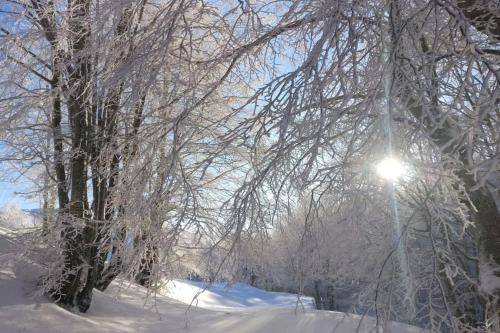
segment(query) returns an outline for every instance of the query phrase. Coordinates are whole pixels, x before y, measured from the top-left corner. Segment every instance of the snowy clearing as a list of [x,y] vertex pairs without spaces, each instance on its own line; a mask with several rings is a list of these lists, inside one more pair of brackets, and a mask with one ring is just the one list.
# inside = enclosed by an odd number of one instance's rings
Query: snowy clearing
[[222,311],[252,311],[261,310],[278,307],[283,308],[290,308],[303,307],[307,309],[314,309],[314,301],[312,297],[302,296],[298,299],[296,294],[280,292],[269,292],[241,283],[236,283],[228,287],[223,283],[214,283],[210,286],[203,282],[198,282],[186,280],[175,280],[168,283],[162,290],[162,294],[176,300],[202,308],[206,309]]
[[[30,332],[35,333],[81,332],[145,332],[149,333],[162,332],[203,332],[207,333],[228,332],[288,332],[335,332],[342,333],[355,332],[359,325],[359,332],[374,332],[374,318],[366,318],[360,323],[360,316],[341,313],[311,310],[311,298],[303,298],[306,309],[289,307],[296,301],[295,295],[283,293],[271,293],[241,284],[237,284],[228,290],[221,284],[215,284],[210,291],[199,298],[199,306],[225,311],[213,311],[196,307],[188,308],[186,304],[163,295],[150,295],[145,288],[135,285],[113,283],[104,294],[94,290],[94,300],[87,314],[75,314],[61,308],[45,298],[35,295],[35,282],[40,269],[18,259],[19,246],[4,227],[0,232],[0,332],[5,333]],[[170,295],[185,302],[198,290],[199,284],[185,281],[174,281],[176,288],[170,290]],[[410,333],[423,332],[423,330],[394,322],[386,332]]]

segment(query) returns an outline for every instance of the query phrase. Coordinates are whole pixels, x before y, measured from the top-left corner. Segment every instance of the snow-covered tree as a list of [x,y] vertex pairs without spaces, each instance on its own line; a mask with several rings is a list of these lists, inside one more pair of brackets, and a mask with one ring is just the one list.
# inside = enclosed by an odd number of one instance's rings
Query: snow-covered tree
[[[153,0],[97,1],[89,0],[8,0],[0,13],[0,81],[3,91],[0,101],[2,137],[8,161],[26,168],[43,163],[50,179],[44,187],[56,184],[59,214],[51,233],[60,233],[61,269],[48,279],[52,295],[60,304],[88,309],[94,285],[103,288],[122,271],[144,283],[161,272],[161,266],[173,252],[183,231],[210,238],[211,249],[226,253],[216,260],[221,268],[242,243],[266,238],[271,225],[277,226],[295,213],[304,231],[293,243],[306,251],[294,258],[302,268],[311,262],[310,254],[323,255],[329,251],[327,239],[315,239],[326,214],[336,215],[326,220],[332,237],[347,233],[353,247],[356,227],[381,232],[375,239],[387,237],[386,221],[394,221],[390,247],[378,247],[376,264],[380,266],[375,292],[366,298],[382,320],[403,315],[391,308],[393,286],[412,285],[412,301],[401,292],[401,303],[423,311],[433,328],[456,331],[499,327],[500,285],[498,136],[500,13],[495,1],[475,0],[423,1],[401,0],[343,1],[339,0],[245,1],[179,1]],[[388,156],[407,163],[409,181],[384,186],[371,171],[374,164]],[[358,215],[365,201],[373,200],[372,216]],[[309,275],[330,273],[321,259]],[[343,260],[326,266],[347,267]],[[427,290],[431,296],[421,297],[420,291]],[[297,280],[307,278],[297,270]],[[355,224],[342,225],[344,218]],[[341,256],[348,260],[350,250]]]

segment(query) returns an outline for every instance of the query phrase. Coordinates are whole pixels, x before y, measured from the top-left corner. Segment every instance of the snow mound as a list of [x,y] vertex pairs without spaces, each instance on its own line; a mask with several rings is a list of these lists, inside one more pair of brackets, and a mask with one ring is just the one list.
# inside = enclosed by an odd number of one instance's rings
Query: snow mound
[[228,286],[223,283],[214,283],[210,285],[203,282],[197,282],[186,280],[174,280],[167,283],[161,292],[164,295],[181,302],[205,309],[220,311],[254,311],[275,308],[297,308],[314,309],[314,299],[310,297],[281,292],[268,292],[243,283],[238,283]]

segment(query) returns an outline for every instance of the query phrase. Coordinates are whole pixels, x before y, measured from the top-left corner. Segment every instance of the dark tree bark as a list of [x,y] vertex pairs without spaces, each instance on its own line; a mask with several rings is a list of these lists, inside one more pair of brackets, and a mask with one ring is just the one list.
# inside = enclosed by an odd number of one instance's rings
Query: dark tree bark
[[68,208],[69,216],[63,219],[64,226],[62,236],[64,244],[63,254],[65,263],[65,277],[58,293],[55,297],[58,303],[67,307],[77,306],[83,312],[88,309],[88,304],[81,301],[88,297],[80,294],[81,288],[81,276],[84,264],[86,251],[81,243],[89,240],[91,231],[86,224],[83,230],[76,225],[83,222],[88,218],[85,213],[87,206],[87,190],[86,185],[87,181],[88,131],[88,110],[86,106],[88,102],[88,95],[87,91],[90,72],[90,64],[88,56],[84,54],[90,34],[89,18],[90,0],[78,0],[70,3],[70,15],[69,26],[72,33],[69,38],[70,42],[72,60],[69,66],[69,77],[67,97],[72,139],[70,168],[71,192]]
[[497,4],[496,13],[493,9],[494,5],[491,0],[458,0],[457,5],[464,15],[470,25],[474,26],[477,30],[486,34],[493,41],[500,41],[500,9]]
[[53,90],[55,95],[54,97],[52,119],[53,142],[54,150],[54,163],[57,185],[57,190],[59,209],[64,210],[67,206],[69,201],[67,184],[66,179],[66,173],[63,157],[64,152],[63,149],[63,137],[61,129],[61,101],[59,92],[57,92],[58,88],[58,79],[59,73],[54,73],[54,79]]

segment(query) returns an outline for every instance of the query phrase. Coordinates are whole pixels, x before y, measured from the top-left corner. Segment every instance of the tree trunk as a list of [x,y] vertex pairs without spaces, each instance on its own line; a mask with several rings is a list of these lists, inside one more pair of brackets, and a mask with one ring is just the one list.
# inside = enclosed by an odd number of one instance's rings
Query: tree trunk
[[[86,270],[92,270],[85,255],[90,253],[86,250],[86,244],[81,242],[87,242],[92,238],[91,229],[88,225],[88,217],[85,212],[88,207],[87,200],[87,167],[88,145],[88,95],[87,90],[89,81],[90,69],[89,57],[83,53],[87,45],[90,34],[89,18],[90,0],[76,0],[69,5],[70,19],[68,23],[71,31],[70,44],[72,55],[72,61],[70,68],[68,87],[68,106],[72,136],[71,157],[71,192],[69,205],[69,216],[63,219],[64,227],[62,235],[64,244],[63,253],[65,263],[64,270],[64,278],[59,291],[55,296],[58,303],[66,307],[77,307],[84,313],[88,308],[88,294],[81,296],[81,274]],[[77,224],[85,224],[83,228]]]
[[[494,322],[496,328],[500,330],[500,211],[500,207],[497,207],[490,188],[483,188],[477,190],[471,191],[471,199],[475,207],[473,215],[478,228],[478,244],[480,260],[480,273],[484,279],[487,274],[491,278],[496,277],[496,288],[492,287],[485,291],[491,295],[491,300],[492,307],[488,316],[489,320]],[[478,31],[485,33],[493,43],[500,41],[500,14],[497,4],[495,13],[494,9],[495,5],[487,6],[492,1],[470,0],[458,0],[457,4],[470,24],[475,27]],[[463,179],[470,190],[475,184],[472,174],[464,174]]]
[[[481,283],[483,290],[490,295],[490,308],[486,316],[488,320],[495,323],[495,327],[500,328],[500,232],[500,217],[498,209],[491,194],[487,193],[488,189],[484,188],[479,190],[473,191],[470,195],[476,210],[472,209],[475,223],[477,228],[478,238],[479,260],[479,270]],[[497,281],[495,286],[490,286],[486,279],[493,279]],[[473,181],[472,176],[469,176],[469,181]]]
[[[118,115],[124,84],[122,80],[110,93],[102,105],[102,111],[92,117],[92,119],[97,119],[95,138],[98,138],[92,149],[92,167],[94,198],[93,210],[95,218],[102,224],[97,228],[96,239],[97,244],[104,243],[107,237],[109,245],[111,241],[110,222],[116,212],[119,216],[123,208],[117,207],[111,200],[111,190],[115,187],[120,169],[121,156],[116,141]],[[91,284],[100,290],[105,290],[119,273],[122,266],[122,258],[118,248],[121,242],[125,241],[126,230],[122,227],[116,234],[114,242],[119,244],[113,246],[110,265],[105,268],[105,263],[108,253],[99,254],[97,250],[93,251],[96,255],[93,259],[94,267],[92,274],[88,276],[87,285]],[[131,7],[127,7],[122,14],[115,32],[117,44],[121,42],[121,38],[131,31],[133,16]],[[128,136],[125,145],[124,153],[128,154],[129,141],[136,135],[142,119],[137,120],[135,116],[133,124],[133,134]],[[141,117],[145,97],[140,99],[135,109],[135,115]],[[112,160],[102,162],[102,154],[113,150]],[[123,49],[116,60],[120,62],[129,56]],[[145,2],[142,2],[139,18],[140,22]],[[136,25],[135,34],[138,27]]]
[[101,291],[104,291],[117,276],[121,273],[122,263],[122,250],[120,249],[120,245],[124,244],[126,236],[126,232],[125,228],[121,228],[116,234],[114,244],[111,252],[111,256],[110,261],[107,267],[104,266],[105,259],[108,257],[108,253],[103,254],[101,261],[102,265],[99,270],[100,274],[96,283],[96,288]]
[[[480,259],[483,263],[480,268],[480,275],[484,272],[485,262],[496,269],[495,273],[500,280],[500,216],[492,195],[487,188],[475,189],[476,182],[472,173],[466,149],[456,138],[456,133],[460,133],[460,129],[454,127],[454,122],[450,121],[453,115],[442,112],[439,106],[438,99],[439,90],[437,78],[436,63],[431,63],[428,68],[431,75],[430,80],[431,84],[428,88],[429,115],[424,112],[423,102],[414,96],[411,86],[404,81],[405,75],[401,72],[404,65],[400,60],[405,58],[404,51],[398,43],[402,28],[400,20],[401,14],[397,1],[391,1],[393,62],[395,66],[393,87],[399,90],[395,93],[415,118],[422,123],[423,128],[437,147],[441,148],[444,163],[454,163],[449,167],[454,168],[459,165],[458,175],[471,199],[474,208],[469,203],[465,202],[470,208],[472,219],[475,223],[477,235],[477,246]],[[496,16],[483,6],[476,6],[481,2],[478,0],[457,1],[464,14],[479,31],[487,30],[492,39],[498,39],[500,35],[500,17]],[[493,303],[495,308],[492,312],[500,313],[500,288],[488,291],[491,303]],[[423,34],[420,40],[423,53],[432,52]],[[490,27],[486,28],[487,22],[494,22]],[[470,314],[465,314],[466,318]]]
[[153,270],[158,261],[158,249],[146,235],[144,235],[140,238],[136,237],[134,246],[138,248],[143,245],[144,249],[140,261],[137,273],[135,274],[134,279],[137,283],[143,286],[150,287],[153,274]]
[[66,179],[66,172],[63,160],[64,156],[63,145],[63,137],[61,127],[61,101],[59,92],[57,92],[59,79],[58,78],[60,74],[55,71],[53,82],[54,99],[53,103],[52,126],[53,137],[55,173],[56,173],[58,202],[60,211],[64,211],[66,209],[69,202],[68,191]]
[[314,283],[314,297],[316,308],[316,309],[321,310],[323,310],[323,303],[321,289],[321,280],[315,280]]
[[52,181],[47,173],[44,177],[44,187],[42,193],[43,204],[42,213],[42,235],[48,235],[53,225],[54,198],[53,194]]

